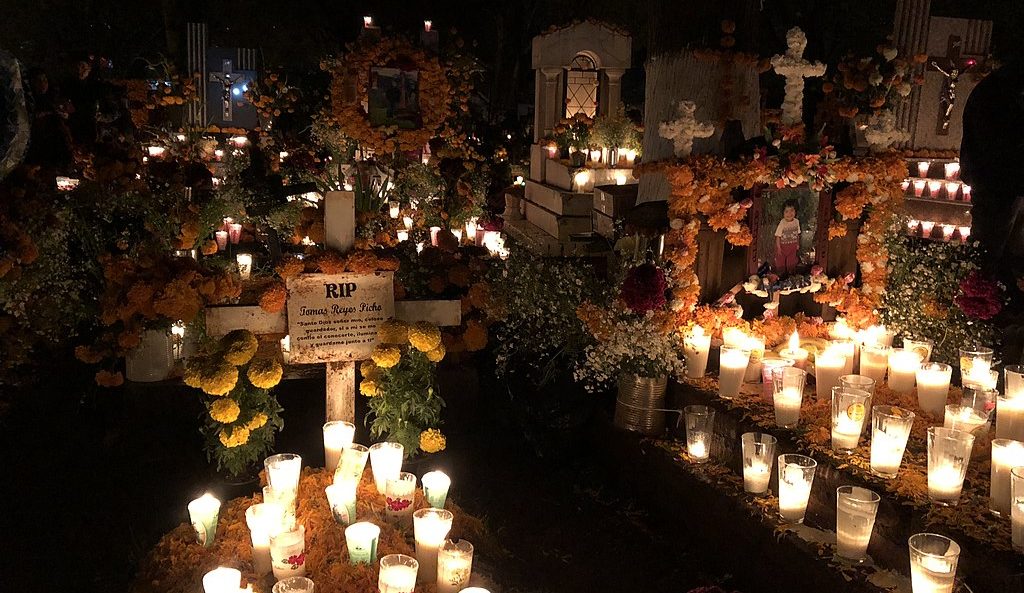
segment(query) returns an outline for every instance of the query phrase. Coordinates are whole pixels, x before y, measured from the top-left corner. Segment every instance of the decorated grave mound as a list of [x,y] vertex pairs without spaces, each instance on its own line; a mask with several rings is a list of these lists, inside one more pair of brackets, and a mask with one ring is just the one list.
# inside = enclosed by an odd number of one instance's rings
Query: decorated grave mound
[[[203,590],[203,575],[219,566],[237,568],[256,593],[269,593],[274,583],[272,574],[259,576],[254,569],[250,531],[246,523],[246,508],[263,501],[261,495],[233,499],[224,503],[220,510],[215,540],[209,548],[196,542],[196,533],[190,524],[183,523],[164,536],[142,561],[132,591],[139,593],[191,593]],[[350,564],[345,535],[345,526],[335,522],[324,489],[332,483],[331,477],[323,468],[307,468],[302,469],[298,490],[296,524],[305,526],[305,560],[306,576],[314,581],[317,591],[327,593],[377,593],[379,563]],[[370,469],[366,468],[357,488],[356,515],[359,521],[369,521],[380,527],[377,555],[378,559],[388,554],[414,555],[411,514],[407,519],[408,525],[390,522],[384,512],[386,504],[384,496],[378,493]],[[448,538],[454,540],[471,540],[480,556],[496,549],[480,520],[466,513],[450,501],[445,506],[455,516]],[[427,508],[422,491],[417,488],[413,508]],[[436,590],[435,583],[420,583],[416,590],[431,592]],[[476,573],[471,580],[476,583],[481,577]]]

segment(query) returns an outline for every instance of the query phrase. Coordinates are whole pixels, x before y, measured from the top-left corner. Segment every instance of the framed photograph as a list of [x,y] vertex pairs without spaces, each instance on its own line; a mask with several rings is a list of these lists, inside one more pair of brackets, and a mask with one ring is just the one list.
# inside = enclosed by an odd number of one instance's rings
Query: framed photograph
[[419,71],[398,67],[371,67],[368,94],[368,113],[371,126],[396,126],[401,129],[418,129],[423,125],[419,105]]
[[782,279],[795,274],[807,275],[814,264],[826,265],[828,221],[831,217],[831,203],[829,191],[816,192],[805,186],[793,188],[765,188],[755,194],[750,223],[753,239],[748,258],[748,274],[775,273]]

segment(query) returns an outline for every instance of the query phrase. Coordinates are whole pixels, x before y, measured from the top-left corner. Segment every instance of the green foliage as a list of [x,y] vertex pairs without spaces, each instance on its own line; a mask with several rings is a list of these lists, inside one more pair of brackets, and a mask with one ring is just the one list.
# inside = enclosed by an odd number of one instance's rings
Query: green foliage
[[994,344],[995,330],[992,324],[968,318],[954,302],[959,290],[959,283],[972,271],[977,269],[978,250],[975,244],[923,241],[895,234],[887,242],[890,269],[881,315],[883,323],[897,334],[917,339],[931,339],[934,343],[932,360],[954,364],[958,362],[958,350],[961,345],[971,343]]
[[[272,390],[255,388],[245,377],[245,367],[239,369],[239,379],[234,389],[224,397],[232,398],[239,406],[241,411],[237,420],[229,424],[223,424],[212,419],[208,413],[203,413],[203,423],[201,428],[208,460],[216,462],[218,471],[222,470],[233,476],[240,476],[258,465],[272,450],[276,433],[283,428],[284,423],[280,415],[282,410]],[[234,447],[225,447],[220,440],[220,434],[223,429],[229,432],[236,427],[245,427],[256,415],[261,413],[267,416],[266,424],[249,432],[248,442]],[[209,405],[221,397],[203,395]]]
[[435,378],[436,364],[427,359],[426,354],[407,346],[398,365],[387,369],[380,368],[380,374],[376,379],[378,394],[369,398],[370,434],[375,438],[385,436],[388,440],[401,443],[404,447],[406,456],[410,456],[419,450],[419,437],[421,432],[429,428],[435,428],[439,425],[441,412],[445,404],[437,392]]
[[642,132],[625,114],[624,106],[620,105],[616,113],[596,117],[590,132],[590,142],[591,146],[639,150],[642,144]]

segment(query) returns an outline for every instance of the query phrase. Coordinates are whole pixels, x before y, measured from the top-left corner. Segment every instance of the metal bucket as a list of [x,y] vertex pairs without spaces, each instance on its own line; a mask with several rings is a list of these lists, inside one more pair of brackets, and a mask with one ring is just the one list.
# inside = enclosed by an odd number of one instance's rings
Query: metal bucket
[[618,428],[647,435],[654,435],[662,433],[665,427],[665,395],[667,384],[667,376],[652,378],[623,373],[619,378],[614,421],[614,425]]

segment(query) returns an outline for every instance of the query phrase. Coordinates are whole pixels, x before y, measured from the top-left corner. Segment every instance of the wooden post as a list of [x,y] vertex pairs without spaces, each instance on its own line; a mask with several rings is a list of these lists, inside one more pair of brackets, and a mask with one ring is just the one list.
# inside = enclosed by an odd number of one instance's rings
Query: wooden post
[[326,421],[340,420],[355,423],[355,414],[356,366],[354,362],[327,362],[326,367]]

